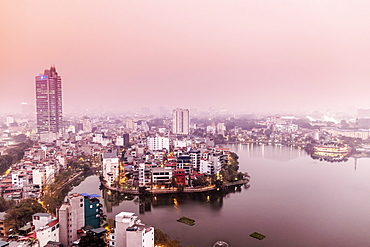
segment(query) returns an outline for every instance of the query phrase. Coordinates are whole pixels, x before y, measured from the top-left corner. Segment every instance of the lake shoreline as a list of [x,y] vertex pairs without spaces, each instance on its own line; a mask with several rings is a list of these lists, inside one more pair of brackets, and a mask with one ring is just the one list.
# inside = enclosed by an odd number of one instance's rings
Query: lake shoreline
[[214,185],[205,187],[195,188],[185,188],[182,191],[174,188],[172,189],[147,189],[145,193],[141,193],[136,189],[125,190],[109,186],[101,180],[101,185],[106,189],[126,194],[135,195],[156,194],[170,194],[191,193],[198,193],[217,190],[239,185],[246,185],[249,183],[250,179],[243,179],[241,180],[233,182],[225,183],[224,183],[221,188],[218,188]]

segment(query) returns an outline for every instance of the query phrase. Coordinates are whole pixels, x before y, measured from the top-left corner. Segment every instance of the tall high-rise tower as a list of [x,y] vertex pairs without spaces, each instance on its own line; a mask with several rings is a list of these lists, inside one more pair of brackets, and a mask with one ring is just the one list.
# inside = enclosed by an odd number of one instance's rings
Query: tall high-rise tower
[[46,132],[57,133],[62,129],[62,93],[61,78],[56,71],[55,67],[52,66],[50,69],[45,69],[44,74],[36,75],[36,102],[37,124],[37,132],[40,133]]
[[188,135],[189,133],[189,124],[190,126],[189,119],[189,111],[188,109],[184,109],[176,108],[178,109],[174,109],[172,113],[172,133],[175,134],[179,134]]

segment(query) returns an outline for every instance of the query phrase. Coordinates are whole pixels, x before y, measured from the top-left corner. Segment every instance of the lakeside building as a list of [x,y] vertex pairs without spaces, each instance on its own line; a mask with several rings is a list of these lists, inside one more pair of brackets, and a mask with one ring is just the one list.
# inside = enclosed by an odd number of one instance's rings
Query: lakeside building
[[143,163],[139,164],[138,172],[139,182],[139,186],[142,187],[150,183],[151,183],[151,170],[149,164],[148,164]]
[[189,111],[188,109],[184,109],[176,108],[178,109],[174,109],[172,113],[172,133],[175,134],[184,135],[188,135],[190,130],[190,124]]
[[65,246],[69,246],[78,239],[82,230],[81,229],[89,225],[94,228],[100,228],[100,219],[102,216],[101,204],[98,198],[101,196],[94,194],[78,193],[74,193],[67,196],[65,201],[58,211],[58,215],[60,227],[60,242]]
[[368,129],[347,130],[345,129],[327,128],[323,128],[323,130],[324,130],[332,135],[332,136],[337,137],[341,136],[346,137],[359,138],[363,140],[365,140],[369,138],[370,136],[370,130]]
[[103,153],[102,173],[104,178],[107,182],[110,187],[114,182],[118,181],[119,173],[119,159],[117,155],[117,150],[111,150],[111,151]]
[[[50,142],[56,139],[57,135],[61,131],[63,126],[62,117],[62,91],[61,78],[58,74],[54,66],[49,69],[45,69],[44,73],[39,75],[35,77],[36,85],[36,104],[37,126],[37,131],[41,136],[46,137],[42,139]],[[54,139],[47,139],[52,136]]]
[[126,212],[121,212],[115,216],[115,228],[113,228],[110,234],[110,238],[109,247],[129,247],[133,246],[138,247],[154,247],[154,227],[149,227],[142,223],[134,213]]

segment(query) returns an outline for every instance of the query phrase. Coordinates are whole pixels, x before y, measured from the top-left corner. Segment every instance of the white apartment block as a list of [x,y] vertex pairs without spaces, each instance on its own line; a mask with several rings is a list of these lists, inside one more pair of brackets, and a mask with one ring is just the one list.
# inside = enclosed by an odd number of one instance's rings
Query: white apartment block
[[141,187],[145,186],[151,182],[151,171],[148,165],[144,163],[140,163],[142,164],[139,164],[139,186]]
[[148,137],[147,140],[147,145],[150,150],[155,151],[161,150],[165,149],[169,151],[170,147],[170,143],[169,138],[157,136],[155,137]]
[[39,245],[40,246],[46,246],[49,241],[58,242],[59,242],[59,224],[58,219],[52,219],[51,215],[46,213],[37,213],[32,216],[33,225],[35,226],[36,238],[38,239]]
[[124,145],[124,141],[123,137],[119,136],[117,136],[116,139],[116,143],[114,143],[118,146],[123,146]]
[[363,140],[365,140],[369,138],[370,136],[370,130],[363,129],[355,130],[351,130],[333,129],[325,128],[324,130],[326,131],[335,137],[340,136],[350,137],[355,138],[360,138]]
[[211,175],[212,167],[213,166],[211,162],[207,160],[201,160],[200,163],[200,173],[203,174],[207,175]]
[[208,160],[211,164],[211,173],[209,174],[216,174],[221,171],[223,163],[225,163],[223,159],[224,155],[222,155],[214,154],[214,153],[209,155]]
[[88,133],[92,132],[92,126],[91,119],[89,118],[85,118],[87,117],[83,118],[82,123],[83,127],[83,131],[86,133]]
[[190,161],[193,168],[193,169],[198,171],[199,169],[200,164],[201,154],[199,150],[192,150],[188,152],[190,156]]
[[174,109],[172,113],[172,133],[174,134],[187,135],[189,134],[190,126],[189,110],[188,109],[184,109],[176,108],[178,109]]
[[166,184],[171,183],[172,179],[172,169],[170,168],[155,167],[157,168],[152,168],[152,179],[153,183],[164,184]]
[[12,172],[12,184],[16,187],[23,187],[28,185],[28,173],[27,175],[26,171],[19,171],[17,172]]
[[103,159],[102,170],[104,179],[107,181],[108,186],[111,186],[114,182],[118,181],[119,175],[119,159],[117,155],[117,150],[113,150],[110,152],[103,153]]
[[298,131],[298,125],[294,124],[276,124],[273,126],[273,130],[278,132],[287,133],[293,133]]
[[154,160],[159,161],[160,164],[162,164],[165,158],[166,156],[167,158],[166,152],[160,151],[155,151],[154,150],[153,155]]
[[83,227],[85,223],[84,204],[84,197],[80,194],[76,193],[70,195],[66,197],[66,202],[58,209],[58,214],[60,229],[59,239],[63,246],[70,246],[78,238],[77,231]]
[[132,119],[127,119],[126,122],[126,128],[131,131],[134,130],[135,126],[134,125],[134,120]]
[[32,183],[36,185],[39,185],[41,189],[41,186],[45,184],[46,179],[46,175],[45,172],[41,171],[41,169],[36,169],[32,170]]
[[122,212],[115,216],[115,222],[116,228],[112,229],[110,234],[110,238],[109,247],[154,247],[154,227],[149,227],[141,223],[137,216],[134,215],[134,213]]
[[192,145],[192,141],[190,140],[183,140],[185,141],[179,140],[174,140],[173,143],[174,147],[177,148],[182,148],[191,147]]
[[222,122],[221,122],[217,124],[217,133],[220,134],[224,135],[225,131],[226,131],[226,127],[224,123]]

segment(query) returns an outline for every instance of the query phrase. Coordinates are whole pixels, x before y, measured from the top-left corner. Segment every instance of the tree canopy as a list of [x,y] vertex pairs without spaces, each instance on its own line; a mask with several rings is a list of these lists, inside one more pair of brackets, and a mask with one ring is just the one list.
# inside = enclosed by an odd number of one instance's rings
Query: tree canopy
[[17,232],[19,228],[23,226],[28,222],[32,221],[32,215],[36,213],[43,213],[46,211],[38,201],[34,199],[29,198],[27,199],[21,200],[19,204],[12,208],[8,210],[6,215],[5,216],[5,224],[6,224],[8,228],[12,228],[14,230],[13,231]]
[[163,245],[167,247],[181,247],[180,240],[176,239],[172,239],[165,233],[158,229],[155,229],[154,232],[155,245]]
[[96,236],[90,232],[87,232],[86,235],[82,236],[79,243],[79,247],[106,247],[107,245],[102,238],[100,238],[97,236]]

